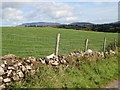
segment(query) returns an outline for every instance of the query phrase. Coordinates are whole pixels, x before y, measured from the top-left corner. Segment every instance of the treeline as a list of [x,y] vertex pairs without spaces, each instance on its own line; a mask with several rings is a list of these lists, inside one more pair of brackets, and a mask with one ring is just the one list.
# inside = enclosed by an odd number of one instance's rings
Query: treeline
[[57,26],[57,28],[61,28],[70,29],[80,30],[91,31],[92,27],[91,25],[59,25],[61,26]]
[[80,30],[91,31],[104,32],[110,32],[119,33],[120,31],[120,23],[113,23],[109,24],[98,24],[94,25],[96,24],[92,25],[64,25],[56,26],[59,28],[71,29]]
[[115,24],[111,23],[113,24],[107,24],[97,25],[93,25],[91,30],[93,31],[104,32],[115,32],[119,33],[120,31],[120,23],[113,23]]
[[46,26],[36,25],[25,25],[25,27],[50,27],[61,28],[70,29],[81,30],[90,31],[103,32],[108,32],[119,33],[120,31],[120,22],[116,22],[118,23],[104,24],[99,24],[85,25],[66,25],[52,26],[48,26],[44,25]]
[[37,25],[25,25],[25,27],[47,27],[49,26],[45,26]]

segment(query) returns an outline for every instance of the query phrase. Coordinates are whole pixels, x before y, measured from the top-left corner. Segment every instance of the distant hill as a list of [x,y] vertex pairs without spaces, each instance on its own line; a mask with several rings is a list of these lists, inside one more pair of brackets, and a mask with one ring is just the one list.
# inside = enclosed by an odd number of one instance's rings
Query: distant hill
[[[17,25],[17,27],[21,27],[30,26],[54,26],[67,25],[65,24],[56,23],[50,22],[33,22],[29,23],[24,23],[20,25]],[[76,22],[68,24],[69,25],[93,25],[93,23],[85,22]]]
[[76,22],[68,24],[69,25],[92,25],[94,23],[84,22]]
[[120,21],[116,21],[118,22],[110,23],[113,24],[120,24]]
[[55,26],[62,25],[60,23],[56,23],[48,22],[33,22],[31,23],[24,23],[20,25],[17,26],[19,27],[32,26]]

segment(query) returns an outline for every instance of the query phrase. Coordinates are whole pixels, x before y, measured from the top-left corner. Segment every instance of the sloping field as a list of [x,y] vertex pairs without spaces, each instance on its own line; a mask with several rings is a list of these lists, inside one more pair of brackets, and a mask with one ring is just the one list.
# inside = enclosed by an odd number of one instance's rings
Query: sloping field
[[29,57],[27,56],[42,57],[48,55],[52,53],[54,53],[55,49],[56,38],[56,34],[59,33],[61,34],[59,50],[59,54],[69,53],[75,51],[75,50],[79,50],[83,51],[85,46],[85,39],[89,38],[89,48],[95,51],[101,51],[102,49],[102,47],[104,38],[105,36],[107,40],[107,44],[113,41],[115,37],[116,39],[118,38],[118,34],[116,33],[109,33],[97,32],[83,31],[68,29],[61,29],[49,27],[3,27],[2,30],[2,56],[8,54],[13,54],[17,55],[21,57]]

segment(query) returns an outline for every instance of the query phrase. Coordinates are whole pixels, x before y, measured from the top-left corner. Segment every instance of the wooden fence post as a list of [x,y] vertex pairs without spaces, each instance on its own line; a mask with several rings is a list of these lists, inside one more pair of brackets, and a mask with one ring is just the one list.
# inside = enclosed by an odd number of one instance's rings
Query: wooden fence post
[[114,42],[115,52],[117,49],[116,39],[114,37]]
[[56,44],[55,51],[55,55],[58,56],[59,44],[60,37],[60,33],[58,33],[56,37]]
[[84,50],[85,52],[88,48],[88,39],[86,39],[85,42],[85,50]]
[[106,38],[104,38],[103,48],[103,52],[107,51],[106,50]]
[[116,39],[114,37],[114,42],[115,50],[116,54],[118,54],[117,43]]

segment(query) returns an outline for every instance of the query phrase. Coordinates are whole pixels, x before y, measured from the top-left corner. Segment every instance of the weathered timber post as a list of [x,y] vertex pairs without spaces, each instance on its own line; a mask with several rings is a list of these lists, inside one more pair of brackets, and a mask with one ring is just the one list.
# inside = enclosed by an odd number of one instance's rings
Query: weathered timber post
[[84,50],[85,52],[88,48],[88,39],[86,39],[85,42],[85,50]]
[[106,50],[106,38],[104,38],[103,49],[104,54]]
[[117,46],[117,42],[115,37],[114,40],[114,45],[116,54],[118,54]]
[[58,56],[59,44],[60,37],[60,33],[58,33],[56,37],[56,44],[55,51],[55,55]]
[[114,46],[116,51],[117,49],[117,45],[116,42],[117,44],[115,37],[114,39]]

